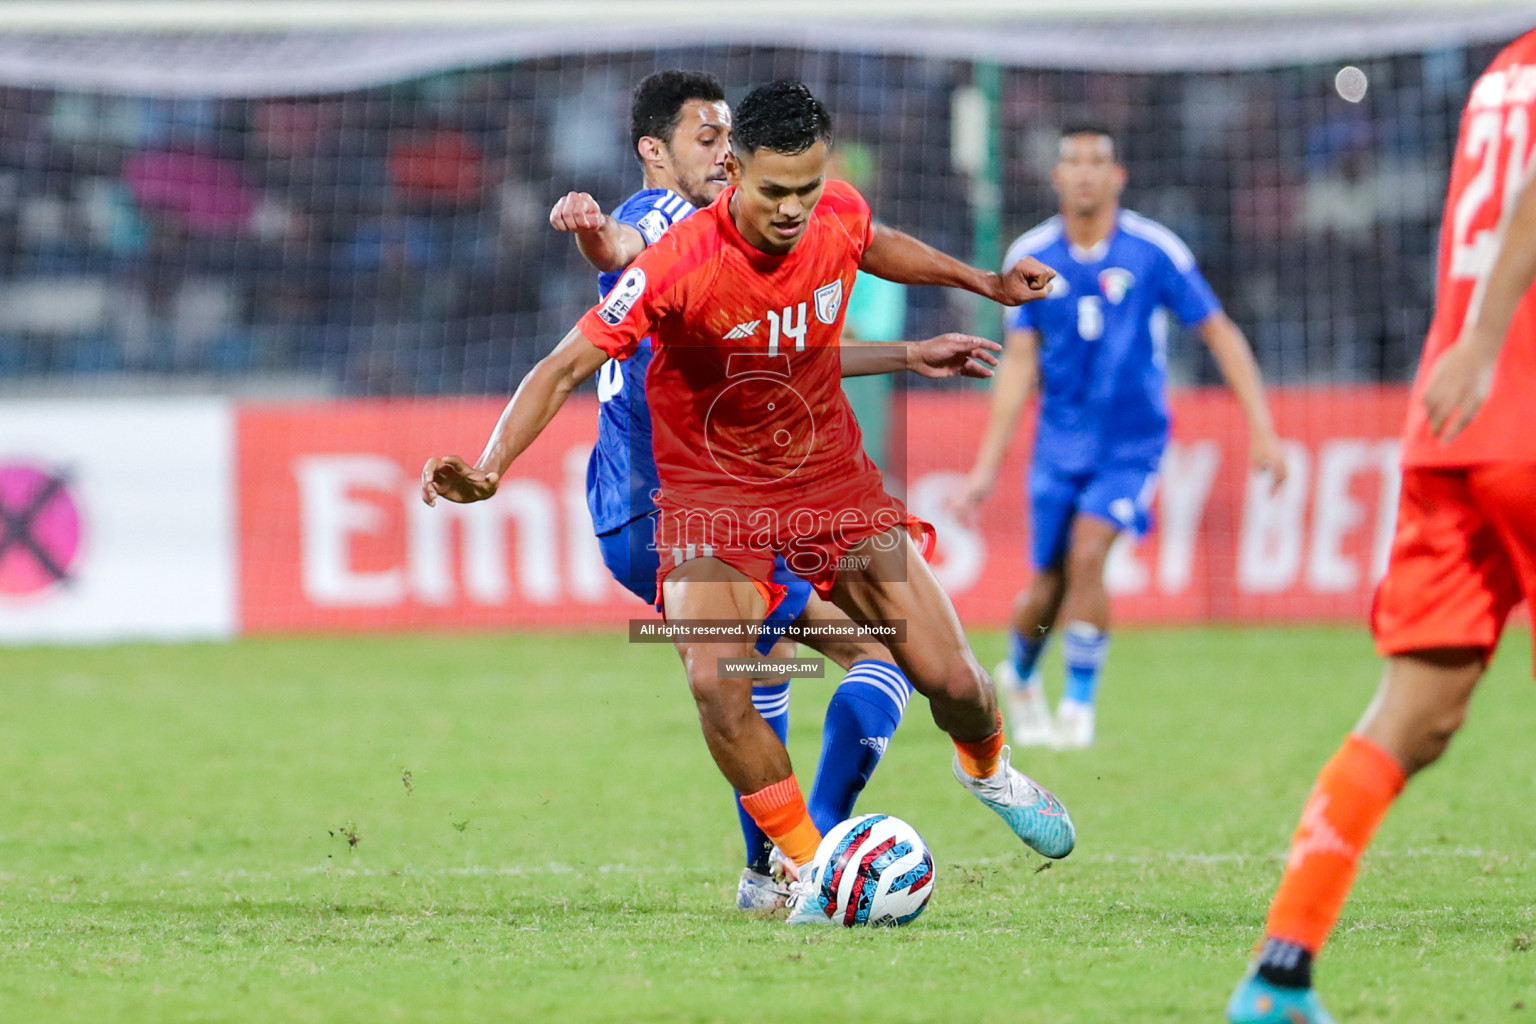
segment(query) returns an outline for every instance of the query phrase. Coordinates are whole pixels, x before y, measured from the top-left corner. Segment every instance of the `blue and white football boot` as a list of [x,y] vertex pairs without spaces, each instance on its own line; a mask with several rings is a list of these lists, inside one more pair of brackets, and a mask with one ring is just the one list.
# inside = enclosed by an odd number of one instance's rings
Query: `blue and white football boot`
[[975,779],[963,770],[957,753],[953,763],[954,774],[963,786],[983,803],[1002,817],[1016,835],[1035,852],[1052,859],[1064,858],[1071,853],[1075,845],[1075,827],[1065,807],[1054,795],[1010,765],[1010,748],[1004,746],[997,771],[986,779]]
[[797,867],[798,876],[790,882],[788,901],[789,913],[785,922],[789,925],[836,925],[837,923],[828,912],[828,895],[821,886],[815,862]]
[[750,867],[745,867],[740,876],[736,897],[736,909],[749,913],[766,914],[784,908],[788,895],[788,887],[770,874],[761,873]]

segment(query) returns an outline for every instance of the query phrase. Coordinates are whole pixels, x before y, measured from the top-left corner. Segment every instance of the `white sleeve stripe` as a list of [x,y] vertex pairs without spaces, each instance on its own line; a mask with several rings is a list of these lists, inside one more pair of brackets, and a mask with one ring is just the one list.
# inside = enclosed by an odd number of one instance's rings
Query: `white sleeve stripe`
[[690,207],[686,200],[674,193],[667,205],[666,211],[669,217],[674,220],[678,219],[682,214],[683,210]]
[[1008,248],[1003,263],[1004,269],[1022,259],[1045,249],[1059,238],[1061,233],[1060,217],[1051,218],[1020,235]]
[[1170,259],[1181,273],[1187,273],[1195,269],[1196,263],[1192,252],[1178,236],[1162,225],[1129,211],[1121,211],[1121,227],[1130,234],[1158,246]]

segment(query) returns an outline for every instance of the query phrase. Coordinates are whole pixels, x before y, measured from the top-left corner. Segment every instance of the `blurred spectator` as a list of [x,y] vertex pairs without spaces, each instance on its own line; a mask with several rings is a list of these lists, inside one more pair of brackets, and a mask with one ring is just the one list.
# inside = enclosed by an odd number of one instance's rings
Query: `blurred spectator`
[[[159,99],[0,87],[0,376],[129,371],[200,374],[217,381],[255,371],[297,374],[342,393],[505,392],[593,300],[589,272],[546,226],[549,204],[573,187],[613,202],[638,180],[625,119],[631,84],[661,66],[701,67],[720,77],[737,100],[748,85],[787,75],[807,79],[838,117],[839,171],[864,189],[880,219],[963,256],[974,251],[968,182],[951,167],[948,133],[952,90],[974,79],[966,61],[759,47],[691,49],[548,57],[344,93],[244,99]],[[1333,94],[1331,66],[1163,75],[1014,67],[1003,72],[1003,237],[1044,219],[1056,208],[1047,175],[1062,122],[1087,117],[1118,130],[1135,182],[1125,202],[1169,224],[1189,241],[1273,379],[1405,379],[1429,317],[1440,192],[1471,72],[1492,53],[1488,47],[1382,57],[1366,64],[1372,92],[1356,107]],[[926,336],[971,324],[970,309],[935,289],[889,289],[861,277],[849,299],[850,328],[866,336]],[[1204,381],[1212,370],[1200,346],[1173,346],[1170,357],[1178,379]]]

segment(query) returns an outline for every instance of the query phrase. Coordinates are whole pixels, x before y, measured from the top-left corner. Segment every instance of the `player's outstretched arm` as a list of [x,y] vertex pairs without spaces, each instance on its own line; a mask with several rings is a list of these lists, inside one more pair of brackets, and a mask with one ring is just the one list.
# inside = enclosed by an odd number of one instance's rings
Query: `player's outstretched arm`
[[979,446],[974,466],[947,504],[953,512],[969,517],[995,486],[997,476],[1025,405],[1037,386],[1039,334],[1034,330],[1020,329],[1006,332],[1007,343],[992,387],[988,423]]
[[544,357],[525,377],[504,410],[480,458],[472,467],[456,456],[434,457],[427,462],[422,473],[422,498],[430,506],[440,497],[463,504],[493,497],[505,471],[548,425],[575,387],[598,370],[609,357],[574,327],[551,353]]
[[1278,489],[1287,476],[1287,467],[1265,396],[1260,371],[1249,344],[1239,327],[1223,312],[1218,310],[1199,322],[1198,328],[1201,338],[1210,350],[1224,378],[1234,393],[1244,413],[1249,428],[1251,461],[1255,468],[1270,474],[1273,489]]
[[550,213],[550,225],[558,231],[573,233],[579,252],[600,272],[612,272],[624,268],[645,249],[645,241],[638,228],[622,223],[605,213],[590,194],[572,191],[556,202]]
[[861,259],[860,269],[891,281],[904,284],[945,286],[966,289],[1004,305],[1014,306],[1046,296],[1055,274],[1053,270],[1031,257],[1019,261],[1000,274],[979,270],[936,249],[901,231],[876,223],[873,227],[873,236]]
[[1531,168],[1498,237],[1489,269],[1475,287],[1459,339],[1443,352],[1430,371],[1423,398],[1432,434],[1447,443],[1468,426],[1481,408],[1491,388],[1494,369],[1516,309],[1536,278],[1536,167]]
[[920,342],[868,342],[845,338],[840,342],[841,376],[848,377],[909,371],[931,378],[945,378],[958,376],[990,378],[998,360],[995,353],[1002,350],[1002,346],[987,339],[956,333],[948,333]]

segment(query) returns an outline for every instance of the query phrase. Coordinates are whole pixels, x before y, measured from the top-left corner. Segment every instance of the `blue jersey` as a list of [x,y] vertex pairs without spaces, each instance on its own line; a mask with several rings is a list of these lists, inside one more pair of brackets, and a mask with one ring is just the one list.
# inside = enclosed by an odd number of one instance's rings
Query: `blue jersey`
[[1031,255],[1058,271],[1050,295],[1009,312],[1008,327],[1035,330],[1040,336],[1040,410],[1034,460],[1069,474],[1112,463],[1157,466],[1169,433],[1166,363],[1169,312],[1186,324],[1197,324],[1221,309],[1186,245],[1167,228],[1135,213],[1122,210],[1111,235],[1091,252],[1078,249],[1067,240],[1060,215],[1021,235],[1008,250],[1005,267]]
[[[660,488],[653,454],[651,421],[645,390],[646,372],[651,360],[650,339],[644,339],[636,352],[627,361],[608,360],[598,374],[599,431],[587,469],[587,500],[596,534],[610,533],[655,510],[653,494]],[[671,225],[693,213],[694,207],[675,192],[665,189],[646,189],[633,194],[612,214],[617,221],[636,227],[648,247],[658,241]],[[622,275],[623,269],[598,275],[600,298],[605,296]]]

